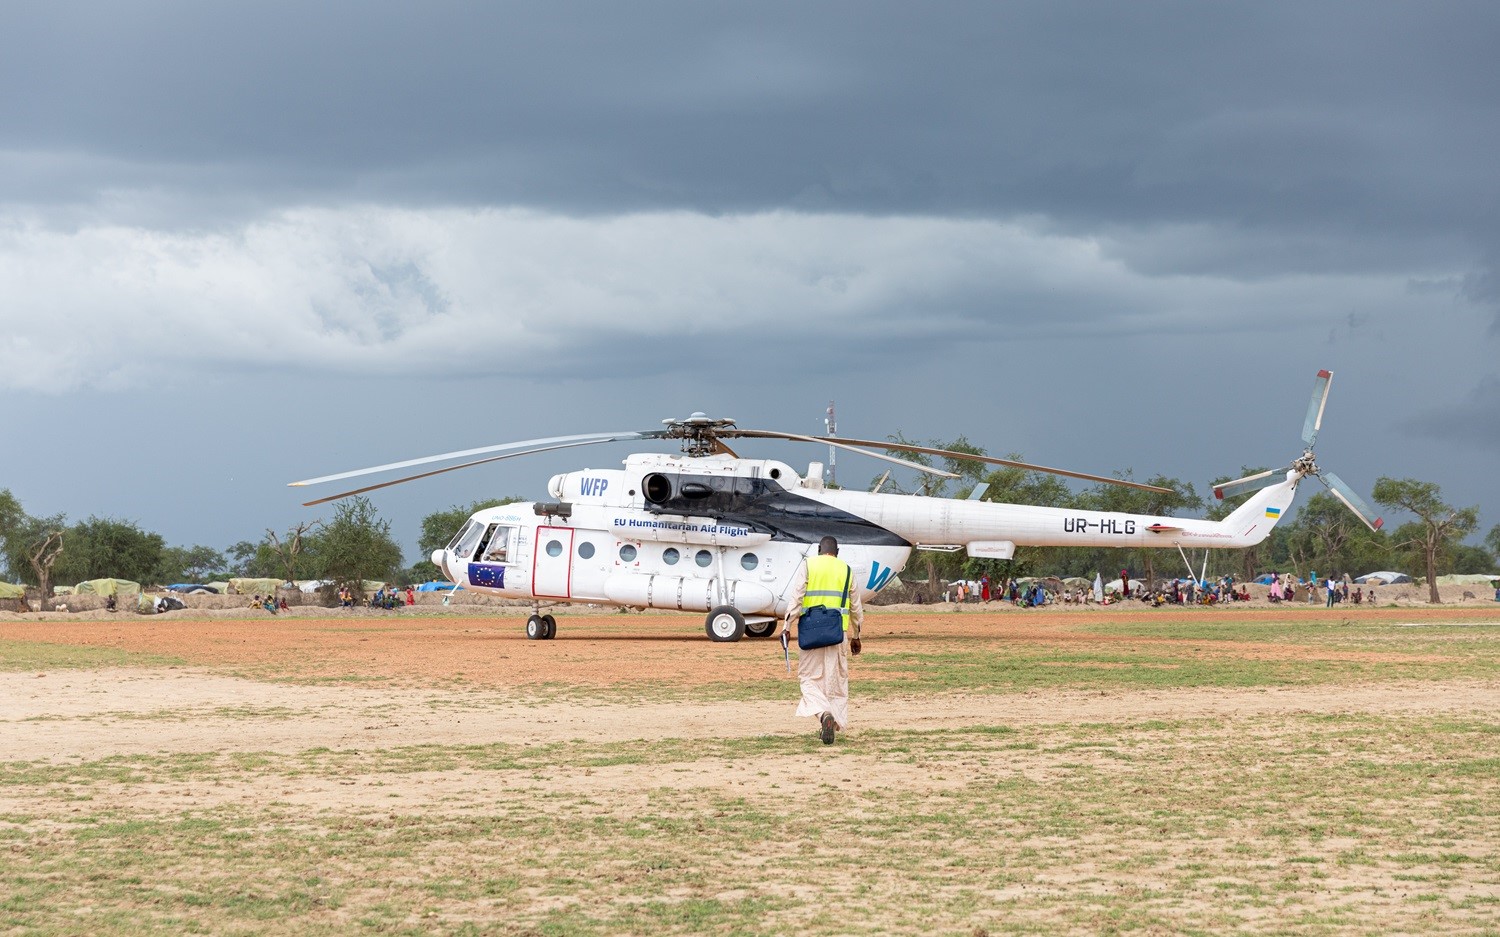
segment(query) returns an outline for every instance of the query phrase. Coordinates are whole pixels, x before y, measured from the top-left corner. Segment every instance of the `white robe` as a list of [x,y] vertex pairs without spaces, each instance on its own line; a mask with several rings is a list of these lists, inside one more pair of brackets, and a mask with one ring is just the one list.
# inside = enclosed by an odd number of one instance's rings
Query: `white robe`
[[[848,701],[848,672],[849,638],[859,636],[863,620],[863,609],[858,586],[851,583],[850,596],[850,628],[841,644],[798,652],[798,673],[802,694],[796,713],[797,717],[818,717],[826,711],[832,714],[839,729],[846,730],[849,724]],[[791,630],[801,614],[808,580],[805,562],[792,586],[789,615],[785,627]]]

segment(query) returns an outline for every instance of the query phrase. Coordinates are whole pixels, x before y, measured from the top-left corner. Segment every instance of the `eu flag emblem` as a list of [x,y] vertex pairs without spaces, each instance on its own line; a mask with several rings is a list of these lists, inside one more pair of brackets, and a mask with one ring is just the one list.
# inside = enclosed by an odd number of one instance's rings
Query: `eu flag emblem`
[[498,588],[504,588],[504,579],[505,567],[501,565],[489,564],[469,563],[468,568],[468,578],[470,583],[475,586]]

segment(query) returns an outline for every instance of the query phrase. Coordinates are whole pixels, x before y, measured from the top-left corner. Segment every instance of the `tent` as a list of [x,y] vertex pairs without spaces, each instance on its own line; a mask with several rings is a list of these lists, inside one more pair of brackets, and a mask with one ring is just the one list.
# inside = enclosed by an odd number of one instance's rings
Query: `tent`
[[187,594],[198,593],[209,593],[218,594],[219,590],[209,585],[204,584],[182,583],[167,585],[169,591]]
[[[1113,579],[1105,580],[1103,584],[1106,592],[1120,593],[1121,589],[1121,581],[1118,577]],[[1138,579],[1129,579],[1129,586],[1132,593],[1144,585],[1142,581]]]
[[106,578],[87,581],[78,584],[75,588],[75,594],[82,595],[92,594],[101,596],[138,594],[142,591],[139,583],[120,579]]
[[[431,581],[415,586],[415,591],[420,592],[430,592],[447,591],[455,589],[454,583],[439,581]],[[461,586],[455,587],[461,590]]]
[[1388,571],[1377,571],[1357,577],[1353,580],[1355,583],[1383,585],[1411,583],[1411,578],[1403,573]]
[[1252,582],[1262,585],[1271,585],[1277,577],[1273,574],[1266,574],[1252,580]]
[[295,582],[296,587],[303,593],[308,594],[317,592],[320,588],[333,584],[333,580],[300,580]]
[[1452,574],[1437,577],[1437,585],[1488,585],[1493,582],[1500,579],[1500,574]]
[[1072,577],[1067,577],[1062,580],[1063,585],[1068,588],[1092,588],[1092,581],[1083,577],[1074,576]]
[[0,580],[0,599],[20,599],[25,598],[26,590],[24,586],[4,582]]
[[228,593],[246,596],[274,594],[275,590],[281,585],[281,581],[273,578],[235,578],[228,581]]
[[213,581],[205,584],[205,585],[219,594],[229,594],[229,583],[226,581]]

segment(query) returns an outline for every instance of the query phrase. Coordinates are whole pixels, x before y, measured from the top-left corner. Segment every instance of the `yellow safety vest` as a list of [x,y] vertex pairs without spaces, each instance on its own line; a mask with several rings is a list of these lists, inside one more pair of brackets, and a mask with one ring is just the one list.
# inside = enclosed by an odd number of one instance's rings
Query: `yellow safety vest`
[[843,630],[848,631],[850,608],[850,599],[846,589],[852,589],[852,573],[849,565],[835,556],[819,554],[807,559],[807,586],[803,603],[803,610],[819,607],[826,607],[839,610],[842,616]]

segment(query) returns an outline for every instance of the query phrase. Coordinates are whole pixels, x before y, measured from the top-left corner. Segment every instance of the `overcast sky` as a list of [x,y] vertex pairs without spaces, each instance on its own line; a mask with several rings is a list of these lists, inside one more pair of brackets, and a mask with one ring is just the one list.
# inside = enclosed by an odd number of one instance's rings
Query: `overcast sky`
[[[1500,7],[1493,3],[753,3],[205,3],[184,2],[4,4],[0,16],[0,476],[30,512],[128,518],[178,544],[228,545],[313,516],[286,481],[414,456],[536,436],[640,428],[701,409],[759,428],[814,431],[834,398],[843,435],[967,438],[990,451],[1093,472],[1163,473],[1196,482],[1296,457],[1307,396],[1319,367],[1337,372],[1317,454],[1366,495],[1380,474],[1434,480],[1455,505],[1482,504],[1483,530],[1499,521],[1500,348]],[[422,515],[478,496],[541,496],[553,471],[617,465],[630,448],[613,445],[455,473],[375,495],[412,558]],[[839,467],[845,484],[872,480],[885,466],[850,456]],[[745,445],[744,452],[806,463],[819,449]]]

